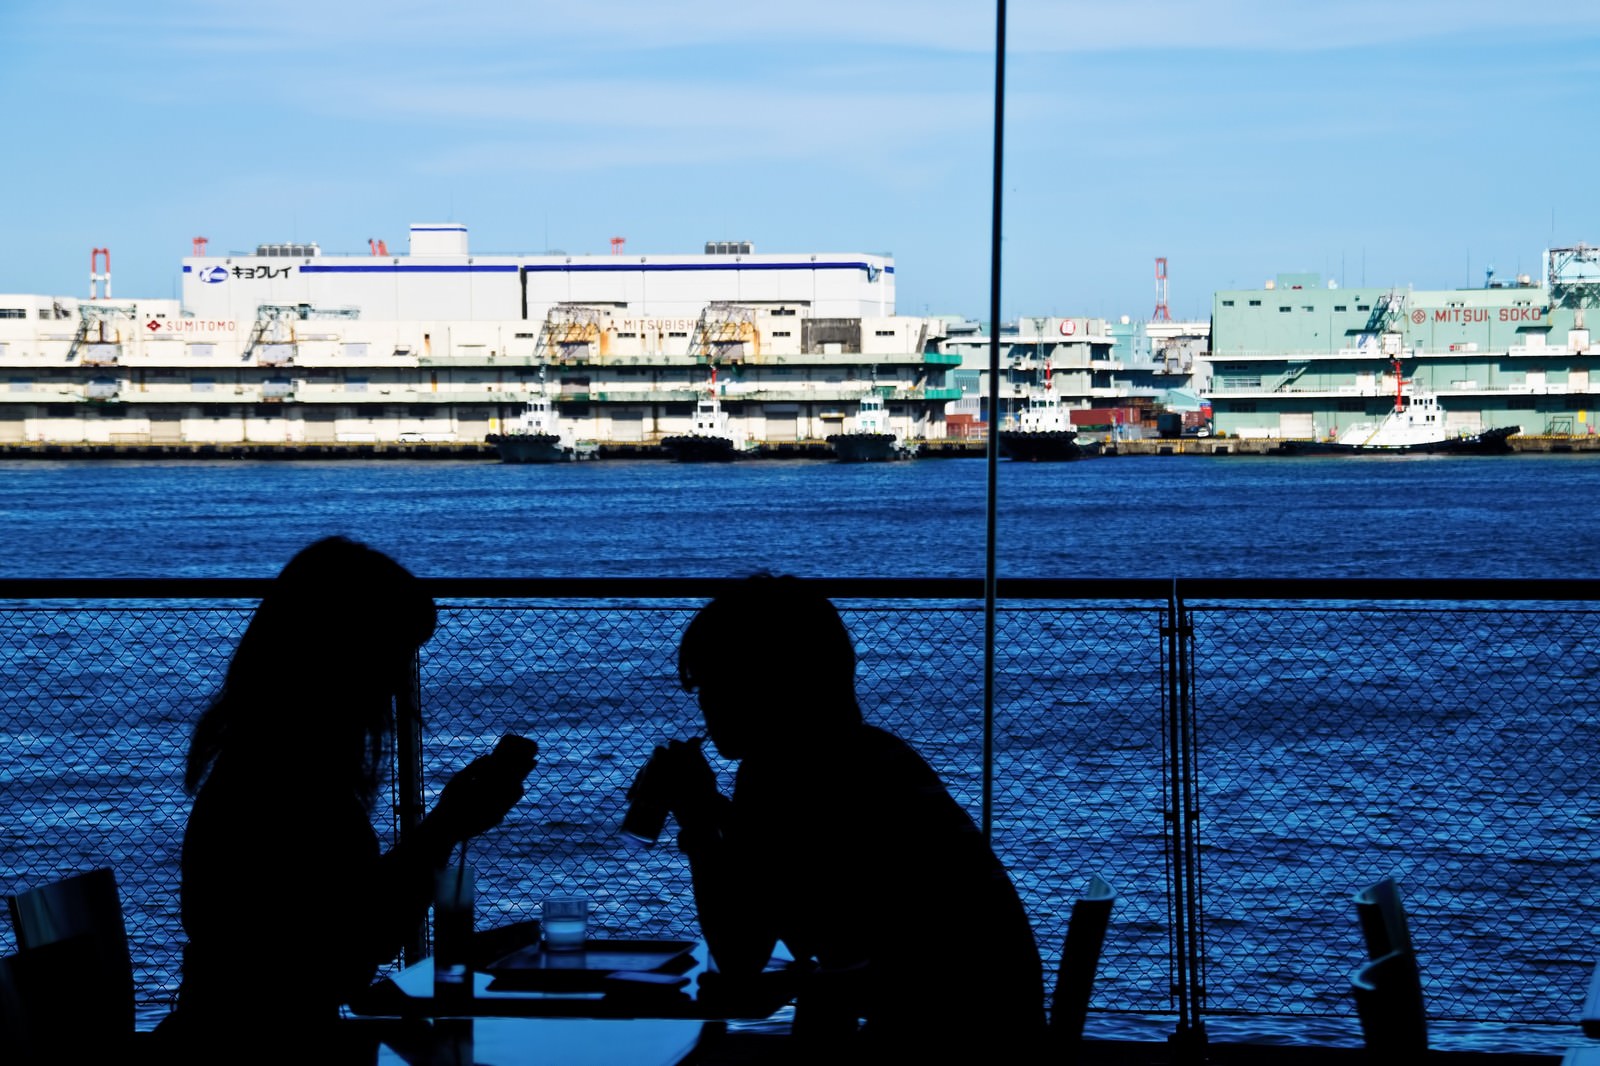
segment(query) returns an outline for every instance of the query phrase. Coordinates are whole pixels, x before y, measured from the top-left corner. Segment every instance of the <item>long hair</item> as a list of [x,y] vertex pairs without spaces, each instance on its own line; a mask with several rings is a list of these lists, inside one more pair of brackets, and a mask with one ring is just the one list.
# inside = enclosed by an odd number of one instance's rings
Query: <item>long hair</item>
[[193,795],[221,765],[288,774],[302,772],[329,775],[352,786],[369,804],[375,794],[393,724],[393,697],[407,681],[414,652],[433,635],[437,608],[413,575],[384,553],[342,537],[328,537],[301,549],[282,570],[257,608],[232,657],[223,684],[195,725],[186,764],[184,787]]

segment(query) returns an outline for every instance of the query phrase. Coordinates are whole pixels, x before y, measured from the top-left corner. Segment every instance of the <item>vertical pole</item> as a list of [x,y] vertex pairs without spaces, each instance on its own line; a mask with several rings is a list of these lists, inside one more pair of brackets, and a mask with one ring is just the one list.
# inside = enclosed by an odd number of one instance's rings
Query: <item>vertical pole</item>
[[1178,1062],[1204,1062],[1207,1039],[1204,1026],[1205,960],[1199,832],[1200,805],[1199,800],[1192,649],[1193,623],[1174,579],[1164,631],[1166,653],[1164,746],[1170,772],[1167,817],[1168,868],[1170,896],[1172,988],[1178,1010],[1178,1026],[1171,1038]]
[[982,828],[986,840],[992,837],[994,693],[997,582],[996,563],[998,426],[999,330],[1001,279],[1001,232],[1003,195],[1002,172],[1003,150],[1006,0],[997,0],[992,196],[989,350],[987,470],[984,629]]
[[[413,656],[409,690],[398,694],[395,701],[395,790],[396,842],[403,840],[423,819],[423,804],[420,687],[420,657]],[[427,955],[427,932],[425,919],[410,932],[401,946],[406,964],[414,963]]]
[[1176,1043],[1186,1038],[1189,1000],[1188,971],[1183,958],[1187,943],[1187,917],[1182,840],[1183,801],[1181,747],[1181,684],[1179,680],[1179,637],[1177,584],[1175,579],[1161,626],[1162,645],[1163,701],[1162,740],[1166,795],[1163,823],[1168,893],[1169,929],[1169,968],[1170,990],[1177,1006],[1178,1028],[1172,1038]]

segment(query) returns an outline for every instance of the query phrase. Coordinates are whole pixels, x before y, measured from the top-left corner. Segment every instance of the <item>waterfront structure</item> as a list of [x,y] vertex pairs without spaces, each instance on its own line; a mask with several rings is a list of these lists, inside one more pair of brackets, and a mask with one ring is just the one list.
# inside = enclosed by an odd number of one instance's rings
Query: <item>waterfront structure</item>
[[[1022,430],[1020,419],[1031,397],[1047,386],[1067,418],[1090,438],[1107,438],[1115,432],[1137,433],[1146,413],[1163,400],[1172,388],[1190,388],[1205,362],[1196,355],[1205,351],[1206,323],[1109,322],[1099,317],[1024,317],[1001,325],[999,339],[1003,379],[999,382],[1000,428]],[[943,348],[962,357],[953,379],[964,395],[961,403],[951,405],[946,417],[952,429],[965,423],[987,424],[988,367],[990,338],[981,323],[946,320]]]
[[1600,386],[1595,373],[1600,348],[1591,343],[1586,320],[1600,297],[1600,249],[1579,245],[1547,251],[1540,279],[1525,275],[1505,282],[1489,274],[1483,288],[1432,290],[1392,287],[1341,288],[1315,274],[1282,274],[1259,289],[1221,291],[1214,295],[1211,399],[1216,429],[1232,437],[1327,441],[1355,422],[1378,422],[1388,413],[1403,382],[1437,396],[1448,432],[1459,437],[1517,425],[1529,436],[1592,436]]
[[395,441],[480,443],[514,423],[530,399],[548,392],[562,427],[582,439],[643,449],[690,429],[711,366],[721,368],[717,398],[745,437],[781,449],[813,442],[820,452],[870,388],[883,398],[894,430],[911,439],[944,437],[944,404],[960,395],[945,377],[961,358],[942,349],[940,320],[895,315],[893,259],[867,254],[756,254],[747,243],[710,243],[702,256],[482,256],[471,254],[464,225],[415,224],[408,255],[328,255],[315,244],[261,245],[251,254],[186,257],[181,300],[0,296],[0,442],[178,444],[183,442],[348,445]]

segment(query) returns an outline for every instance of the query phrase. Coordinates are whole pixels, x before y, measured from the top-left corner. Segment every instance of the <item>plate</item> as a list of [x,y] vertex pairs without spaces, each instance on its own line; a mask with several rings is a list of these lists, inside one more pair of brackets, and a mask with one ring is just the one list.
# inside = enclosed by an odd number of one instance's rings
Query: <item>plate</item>
[[582,951],[548,952],[536,943],[509,953],[482,969],[494,977],[490,990],[590,992],[605,991],[607,975],[621,971],[678,974],[692,968],[694,942],[678,940],[624,940],[590,939]]

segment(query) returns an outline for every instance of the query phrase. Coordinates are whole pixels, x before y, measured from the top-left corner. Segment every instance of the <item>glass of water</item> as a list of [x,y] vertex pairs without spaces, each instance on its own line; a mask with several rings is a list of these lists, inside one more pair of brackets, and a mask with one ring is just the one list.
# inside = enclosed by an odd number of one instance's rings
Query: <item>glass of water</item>
[[582,950],[585,944],[587,933],[588,900],[581,897],[548,898],[543,903],[541,919],[542,933],[545,949],[553,952]]

